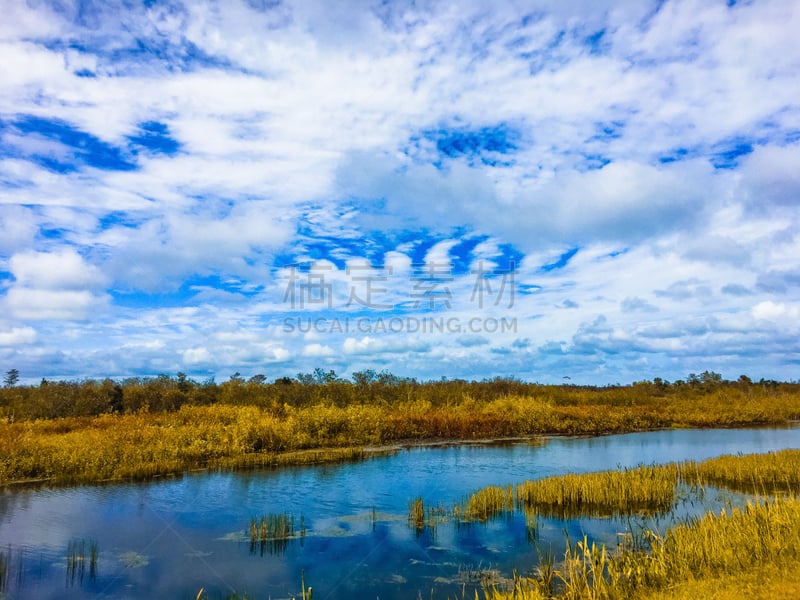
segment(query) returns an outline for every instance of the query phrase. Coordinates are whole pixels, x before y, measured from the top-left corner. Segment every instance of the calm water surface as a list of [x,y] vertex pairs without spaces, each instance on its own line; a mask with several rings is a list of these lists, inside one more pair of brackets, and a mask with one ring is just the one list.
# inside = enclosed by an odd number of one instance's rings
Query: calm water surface
[[[420,495],[428,505],[452,504],[483,485],[515,483],[567,472],[583,472],[691,459],[699,460],[723,454],[761,452],[800,447],[800,428],[779,429],[664,431],[591,438],[551,438],[542,442],[412,448],[359,463],[248,473],[209,473],[150,483],[63,488],[10,488],[0,491],[0,598],[195,598],[200,587],[219,599],[234,591],[258,598],[286,598],[299,595],[301,571],[314,590],[314,599],[403,598],[460,596],[462,584],[476,585],[480,571],[509,576],[514,568],[524,572],[536,565],[539,548],[562,553],[565,529],[574,541],[584,535],[612,545],[630,525],[660,523],[635,518],[560,520],[540,517],[533,528],[521,514],[482,525],[443,525],[419,534],[407,525],[408,502]],[[301,517],[306,535],[280,545],[251,548],[248,533],[250,518],[271,513],[291,513],[299,531]],[[687,512],[718,506],[734,497],[713,493],[704,507],[684,506]],[[68,562],[67,555],[82,544],[83,561]],[[90,561],[92,545],[96,548],[96,561]]]

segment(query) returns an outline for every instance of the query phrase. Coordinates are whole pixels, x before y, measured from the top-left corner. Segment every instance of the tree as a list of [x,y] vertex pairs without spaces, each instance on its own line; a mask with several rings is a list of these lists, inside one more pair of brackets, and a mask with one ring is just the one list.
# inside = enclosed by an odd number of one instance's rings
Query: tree
[[4,383],[6,387],[12,387],[18,383],[19,379],[19,371],[16,369],[10,369],[6,374],[4,378]]
[[366,369],[366,370],[354,372],[352,375],[352,378],[355,384],[362,387],[365,387],[373,383],[378,379],[378,375],[374,369]]
[[314,368],[313,378],[315,383],[322,384],[327,384],[332,383],[337,381],[337,376],[334,370],[329,370],[326,372],[320,368]]
[[185,373],[181,371],[182,372],[178,372],[176,376],[178,389],[182,392],[188,392],[190,388],[190,382]]

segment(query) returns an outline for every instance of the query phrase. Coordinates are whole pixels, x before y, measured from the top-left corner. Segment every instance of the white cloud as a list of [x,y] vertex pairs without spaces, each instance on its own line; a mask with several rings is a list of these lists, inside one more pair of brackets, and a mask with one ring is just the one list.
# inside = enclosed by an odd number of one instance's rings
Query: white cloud
[[30,327],[14,327],[7,331],[0,330],[0,346],[5,346],[12,347],[25,344],[30,344],[36,341],[37,337],[37,331]]
[[[0,339],[34,339],[16,351],[45,376],[50,368],[78,374],[88,363],[118,374],[192,368],[196,371],[313,368],[315,359],[340,369],[379,365],[431,374],[516,374],[569,372],[595,382],[626,375],[639,378],[641,368],[679,370],[691,361],[726,360],[745,371],[748,363],[788,374],[794,344],[781,336],[779,323],[797,319],[798,196],[798,13],[794,2],[772,1],[734,4],[673,0],[661,3],[570,2],[494,3],[357,3],[287,2],[256,8],[248,2],[135,5],[78,5],[9,1],[0,33],[0,297],[6,320]],[[519,260],[518,290],[513,311],[529,344],[513,346],[513,337],[443,337],[285,335],[274,325],[287,310],[281,268],[292,262],[318,260],[338,297],[347,298],[350,284],[344,265],[367,261],[393,268],[384,299],[399,303],[408,292],[412,259],[501,266],[512,257]],[[175,151],[163,155],[130,142],[147,121],[160,123]],[[469,318],[472,277],[454,273],[452,315]],[[86,159],[94,145],[124,157],[133,168],[121,172]],[[754,359],[753,347],[726,319],[750,325],[766,358]],[[23,130],[29,115],[52,127]],[[563,266],[559,257],[575,248],[579,251]],[[606,328],[588,326],[603,314]]]
[[800,308],[797,304],[779,303],[771,301],[763,301],[754,306],[752,310],[753,317],[760,320],[775,321],[780,319],[781,325],[790,327],[797,324],[796,322],[800,314]]
[[182,354],[184,363],[191,367],[198,366],[207,365],[211,363],[213,359],[211,352],[206,347],[196,347],[185,350]]
[[309,357],[326,357],[333,356],[336,354],[334,350],[328,346],[316,343],[314,343],[306,346],[303,350],[302,355]]
[[36,217],[32,210],[21,206],[0,204],[0,254],[10,253],[16,250],[33,246],[35,236],[38,230]]
[[11,271],[17,281],[15,285],[48,290],[80,290],[87,287],[96,287],[101,285],[104,281],[102,274],[97,268],[87,262],[75,250],[64,250],[56,252],[27,252],[13,255],[10,261]]
[[80,320],[95,317],[104,309],[106,304],[105,299],[85,290],[27,288],[23,287],[14,287],[8,291],[5,300],[5,305],[13,317],[22,320]]

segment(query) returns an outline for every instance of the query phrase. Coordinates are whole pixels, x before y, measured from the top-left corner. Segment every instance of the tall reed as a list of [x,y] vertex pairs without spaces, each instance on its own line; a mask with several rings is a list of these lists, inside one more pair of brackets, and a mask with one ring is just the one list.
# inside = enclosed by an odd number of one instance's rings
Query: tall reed
[[299,531],[295,530],[295,517],[287,513],[270,513],[259,518],[253,517],[250,522],[250,548],[253,553],[259,547],[262,555],[267,551],[271,554],[276,554],[285,551],[288,541],[297,537],[304,538],[306,533],[304,518],[300,517]]
[[748,572],[766,565],[793,567],[800,558],[800,501],[793,498],[778,498],[772,501],[749,503],[744,509],[732,508],[670,528],[662,535],[649,531],[650,550],[625,550],[617,554],[609,552],[605,546],[590,542],[586,537],[574,544],[568,541],[564,560],[553,568],[545,567],[546,580],[556,580],[556,595],[552,596],[542,575],[532,578],[516,578],[513,590],[484,589],[484,597],[488,600],[541,600],[545,598],[616,600],[625,600],[644,596],[653,591],[669,589],[688,580],[705,579]]
[[645,466],[619,471],[608,471],[597,473],[560,475],[522,483],[516,487],[517,500],[521,505],[538,512],[564,517],[577,516],[630,514],[636,512],[664,512],[671,509],[676,499],[676,486],[678,479],[678,468],[673,465]]
[[728,455],[699,462],[690,461],[680,464],[680,478],[689,483],[701,483],[725,487],[739,491],[760,494],[769,494],[777,492],[785,492],[800,493],[800,449],[790,449],[777,452],[734,456]]

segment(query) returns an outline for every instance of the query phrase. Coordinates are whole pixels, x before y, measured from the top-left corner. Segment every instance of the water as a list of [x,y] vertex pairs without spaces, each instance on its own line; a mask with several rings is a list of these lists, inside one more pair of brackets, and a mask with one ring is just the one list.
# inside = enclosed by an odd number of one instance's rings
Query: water
[[[479,585],[480,574],[509,577],[515,567],[523,573],[535,567],[540,549],[562,553],[565,530],[573,540],[586,536],[608,544],[616,544],[617,534],[636,524],[661,526],[658,520],[635,518],[561,520],[538,517],[534,527],[521,515],[469,526],[449,524],[418,533],[407,524],[408,502],[420,495],[428,505],[451,504],[484,485],[514,483],[567,472],[584,472],[691,459],[699,460],[723,454],[761,452],[800,447],[800,428],[779,429],[664,431],[589,438],[550,438],[540,443],[472,444],[408,449],[358,463],[245,473],[204,473],[155,482],[64,488],[8,488],[0,493],[0,598],[195,598],[202,587],[212,597],[223,598],[234,591],[258,598],[300,597],[301,573],[314,589],[314,598],[401,598],[461,596],[462,584]],[[250,518],[271,513],[291,513],[299,534],[301,516],[306,534],[285,543],[251,547],[249,533]],[[685,515],[736,500],[735,494],[710,493],[703,506],[682,506]],[[76,547],[85,549],[83,556],[69,560]],[[95,543],[96,557],[89,555]]]

